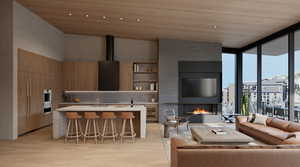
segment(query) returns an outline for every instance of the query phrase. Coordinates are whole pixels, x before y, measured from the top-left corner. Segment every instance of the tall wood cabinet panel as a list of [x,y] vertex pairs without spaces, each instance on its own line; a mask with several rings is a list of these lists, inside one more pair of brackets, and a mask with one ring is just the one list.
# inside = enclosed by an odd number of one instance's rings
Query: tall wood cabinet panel
[[63,65],[63,88],[66,90],[93,90],[97,90],[98,88],[98,62],[64,62]]
[[52,89],[52,105],[54,110],[62,100],[62,64],[61,62],[20,49],[18,49],[18,134],[22,134],[35,129],[51,124],[52,118],[51,113],[44,114],[43,109],[43,89]]
[[119,75],[120,73],[119,87],[121,91],[125,91],[132,90],[133,86],[133,67],[132,69],[133,65],[133,62],[125,61],[121,61],[119,62],[120,64],[120,70]]

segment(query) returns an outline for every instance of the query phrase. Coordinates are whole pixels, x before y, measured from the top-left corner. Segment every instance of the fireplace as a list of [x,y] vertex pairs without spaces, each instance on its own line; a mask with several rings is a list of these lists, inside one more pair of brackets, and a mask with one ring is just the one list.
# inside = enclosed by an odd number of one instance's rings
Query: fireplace
[[179,88],[178,92],[179,98],[179,116],[188,117],[190,122],[204,123],[209,122],[216,122],[220,121],[221,116],[222,104],[222,87],[221,89],[222,81],[222,62],[195,62],[183,61],[179,63]]
[[190,122],[195,123],[206,123],[219,122],[221,118],[221,109],[222,105],[220,104],[181,104],[179,108],[179,116],[188,118]]

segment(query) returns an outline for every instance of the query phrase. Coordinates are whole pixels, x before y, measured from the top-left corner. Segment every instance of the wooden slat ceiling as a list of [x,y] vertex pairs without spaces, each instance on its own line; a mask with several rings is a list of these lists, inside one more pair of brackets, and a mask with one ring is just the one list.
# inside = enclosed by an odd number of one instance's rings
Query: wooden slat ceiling
[[[140,39],[156,39],[161,38],[191,40],[213,42],[220,42],[224,46],[238,48],[250,43],[270,34],[300,21],[300,12],[299,8],[300,4],[300,0],[17,0],[17,1],[55,26],[66,33],[93,35],[105,35],[109,34],[121,37],[135,38]],[[139,17],[142,22],[136,22]],[[120,16],[125,19],[122,22]],[[105,20],[101,17],[107,16]],[[84,16],[88,14],[88,19]],[[72,16],[67,15],[71,12]]]

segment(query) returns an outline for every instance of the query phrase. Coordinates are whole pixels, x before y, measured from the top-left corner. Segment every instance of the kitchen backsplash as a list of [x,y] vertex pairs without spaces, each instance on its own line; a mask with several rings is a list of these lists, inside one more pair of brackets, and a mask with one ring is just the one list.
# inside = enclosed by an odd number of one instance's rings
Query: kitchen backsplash
[[157,102],[157,98],[158,98],[156,93],[145,91],[86,91],[88,92],[82,91],[67,91],[65,92],[64,93],[64,102],[74,102],[74,99],[79,99],[81,103],[82,102],[87,102],[108,103],[130,103],[132,98],[134,103],[140,103],[145,102],[149,103],[153,102]]

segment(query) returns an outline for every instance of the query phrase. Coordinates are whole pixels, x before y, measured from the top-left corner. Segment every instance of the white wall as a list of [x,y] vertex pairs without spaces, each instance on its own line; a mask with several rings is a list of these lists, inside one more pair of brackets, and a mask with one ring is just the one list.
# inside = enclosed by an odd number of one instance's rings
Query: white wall
[[124,60],[137,61],[153,61],[158,60],[158,49],[157,51],[158,46],[157,41],[143,40],[128,39],[122,38],[116,38],[115,41],[115,59],[120,61]]
[[14,139],[13,132],[14,127],[13,126],[13,112],[14,108],[13,101],[13,59],[12,53],[13,41],[12,42],[13,36],[12,28],[13,14],[13,5],[11,0],[1,0],[0,11],[0,23],[1,27],[0,28],[0,93],[1,91],[0,98],[0,139]]
[[29,51],[51,58],[62,61],[64,58],[64,33],[48,23],[32,12],[18,3],[14,1],[13,4],[13,110],[11,123],[13,127],[12,131],[13,135],[12,139],[16,139],[18,134],[17,130],[17,123],[18,119],[17,110],[17,50],[19,48]]
[[[105,60],[106,54],[106,48],[105,37],[101,36],[102,37],[91,36],[79,35],[65,34],[65,61],[101,61]],[[115,38],[115,60],[124,61],[124,60],[133,61],[150,61],[157,60],[158,51],[157,48],[157,42],[148,40],[140,40],[120,38]]]
[[19,48],[36,53],[41,55],[59,60],[64,60],[64,33],[48,23],[32,12],[18,3],[14,1],[14,49],[16,55],[16,49]]
[[66,34],[65,37],[65,55],[64,60],[69,61],[100,61],[105,60],[105,38],[103,37],[90,36],[78,35]]

